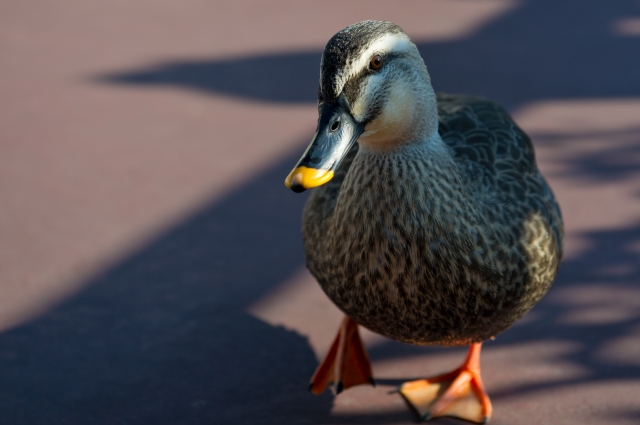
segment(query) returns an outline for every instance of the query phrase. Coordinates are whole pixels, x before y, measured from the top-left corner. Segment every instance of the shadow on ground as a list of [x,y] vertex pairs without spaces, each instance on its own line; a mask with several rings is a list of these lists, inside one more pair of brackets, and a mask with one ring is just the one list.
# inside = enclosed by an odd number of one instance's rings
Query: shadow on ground
[[[614,0],[604,4],[596,0],[573,0],[569,1],[531,0],[469,37],[446,42],[427,42],[415,41],[428,67],[436,91],[484,95],[512,108],[539,100],[585,98],[640,97],[639,59],[640,37],[620,36],[613,31],[618,21],[640,14],[636,0]],[[158,86],[177,86],[199,91],[228,95],[266,102],[287,103],[316,103],[321,49],[300,52],[250,56],[224,60],[185,60],[163,63],[151,68],[100,76],[97,81],[124,84]]]
[[[0,414],[6,423],[105,424],[176,424],[387,423],[408,420],[408,414],[330,416],[332,396],[311,397],[305,386],[317,362],[304,336],[268,325],[244,313],[245,308],[304,265],[298,222],[304,199],[283,189],[282,180],[298,155],[285,159],[149,244],[146,248],[86,284],[86,290],[39,319],[0,335]],[[471,37],[451,42],[419,43],[437,90],[482,94],[514,107],[538,100],[640,96],[639,62],[640,38],[620,37],[611,32],[615,21],[635,15],[637,1],[542,1],[528,2]],[[320,50],[214,61],[181,61],[97,78],[102,83],[156,86],[170,85],[268,102],[314,102]],[[611,323],[569,324],[561,318],[578,307],[567,297],[549,297],[535,308],[539,318],[506,332],[495,344],[509,345],[530,341],[572,341],[582,348],[562,359],[585,368],[589,373],[578,380],[536,384],[493,395],[494,399],[580,382],[640,379],[640,363],[605,359],[597,350],[624,336],[637,335],[640,319],[637,315]],[[586,291],[606,287],[638,295],[640,278],[640,226],[583,234],[591,248],[564,264],[554,291]],[[623,154],[596,158],[576,158],[572,163],[577,172],[599,181],[638,178],[640,163]],[[370,350],[374,361],[430,351],[390,342]],[[640,410],[619,412],[622,417],[638,418]],[[622,173],[615,162],[624,161]]]
[[286,423],[294,416],[299,423],[328,415],[332,397],[324,394],[309,405],[306,383],[315,366],[315,357],[305,338],[282,328],[274,328],[244,313],[244,308],[287,277],[303,263],[298,214],[284,213],[301,210],[304,197],[291,196],[282,186],[282,177],[296,158],[287,158],[247,184],[150,244],[147,248],[95,279],[86,290],[42,318],[0,335],[0,413],[13,424],[55,423],[154,424],[198,423],[256,423]]

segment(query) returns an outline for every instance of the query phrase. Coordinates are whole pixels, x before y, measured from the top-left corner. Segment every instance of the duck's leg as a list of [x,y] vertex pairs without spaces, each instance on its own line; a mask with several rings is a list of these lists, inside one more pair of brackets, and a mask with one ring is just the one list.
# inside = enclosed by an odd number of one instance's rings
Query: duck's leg
[[324,360],[319,365],[311,379],[309,390],[316,395],[322,393],[331,382],[335,383],[336,394],[344,389],[361,384],[374,383],[371,370],[370,362],[359,335],[358,324],[346,315],[334,341]]
[[480,372],[480,353],[482,343],[476,343],[471,345],[466,359],[460,367],[449,373],[425,379],[403,383],[399,390],[404,397],[418,413],[423,421],[433,418],[447,416],[455,417],[478,423],[486,423],[491,418],[492,406],[481,379]]

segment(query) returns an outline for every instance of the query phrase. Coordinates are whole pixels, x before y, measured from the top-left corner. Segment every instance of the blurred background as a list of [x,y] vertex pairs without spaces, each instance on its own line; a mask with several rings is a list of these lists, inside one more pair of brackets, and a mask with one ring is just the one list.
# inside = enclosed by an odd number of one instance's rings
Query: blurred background
[[534,141],[540,167],[560,200],[566,223],[566,255],[557,282],[545,299],[514,327],[484,346],[482,375],[494,403],[494,424],[634,424],[640,422],[640,0],[444,0],[385,2],[363,1],[124,1],[3,1],[0,5],[0,422],[9,424],[409,424],[416,420],[398,395],[387,393],[404,380],[438,374],[458,365],[466,350],[407,346],[364,333],[379,386],[353,388],[335,397],[329,391],[315,398],[306,391],[309,378],[334,337],[341,317],[304,267],[299,218],[306,197],[285,189],[282,182],[314,133],[317,114],[315,103],[321,51],[331,35],[349,24],[366,19],[390,20],[404,28],[420,48],[437,91],[483,95],[504,104]]

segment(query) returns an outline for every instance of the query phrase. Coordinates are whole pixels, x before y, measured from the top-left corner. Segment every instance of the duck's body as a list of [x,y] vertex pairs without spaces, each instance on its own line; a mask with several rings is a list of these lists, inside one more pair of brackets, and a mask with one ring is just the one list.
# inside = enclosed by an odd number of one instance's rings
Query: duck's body
[[331,181],[313,191],[303,212],[303,230],[307,264],[327,294],[338,307],[361,325],[396,340],[416,344],[463,345],[484,340],[505,330],[539,301],[553,282],[561,256],[562,224],[558,207],[548,186],[536,167],[531,142],[501,107],[487,100],[458,96],[438,96],[440,140],[387,152],[378,152],[354,146]]
[[[427,70],[417,49],[400,28],[388,22],[364,21],[341,30],[327,43],[321,62],[318,129],[312,143],[285,182],[295,192],[316,187],[303,212],[303,232],[307,265],[329,297],[347,316],[330,351],[312,379],[311,391],[319,394],[333,380],[339,390],[371,380],[371,368],[357,331],[357,323],[393,339],[414,344],[471,345],[467,361],[452,373],[404,384],[400,391],[424,418],[449,415],[483,423],[491,416],[491,404],[482,386],[479,363],[481,342],[505,330],[534,306],[548,290],[557,272],[562,253],[563,226],[560,211],[552,193],[536,166],[532,144],[501,107],[487,100],[463,96],[435,95]],[[464,393],[473,390],[476,402],[462,401]]]

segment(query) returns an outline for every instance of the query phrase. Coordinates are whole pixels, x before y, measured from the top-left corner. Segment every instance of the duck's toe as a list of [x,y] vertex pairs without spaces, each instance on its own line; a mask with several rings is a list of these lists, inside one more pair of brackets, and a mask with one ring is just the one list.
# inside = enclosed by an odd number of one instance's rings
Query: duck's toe
[[[455,417],[477,423],[487,423],[491,417],[492,409],[491,403],[486,393],[480,376],[479,359],[479,347],[471,347],[470,355],[462,366],[452,372],[434,377],[405,383],[398,389],[401,394],[424,421],[443,416]],[[475,357],[474,349],[477,349],[477,364],[473,364],[476,360],[470,358]]]

